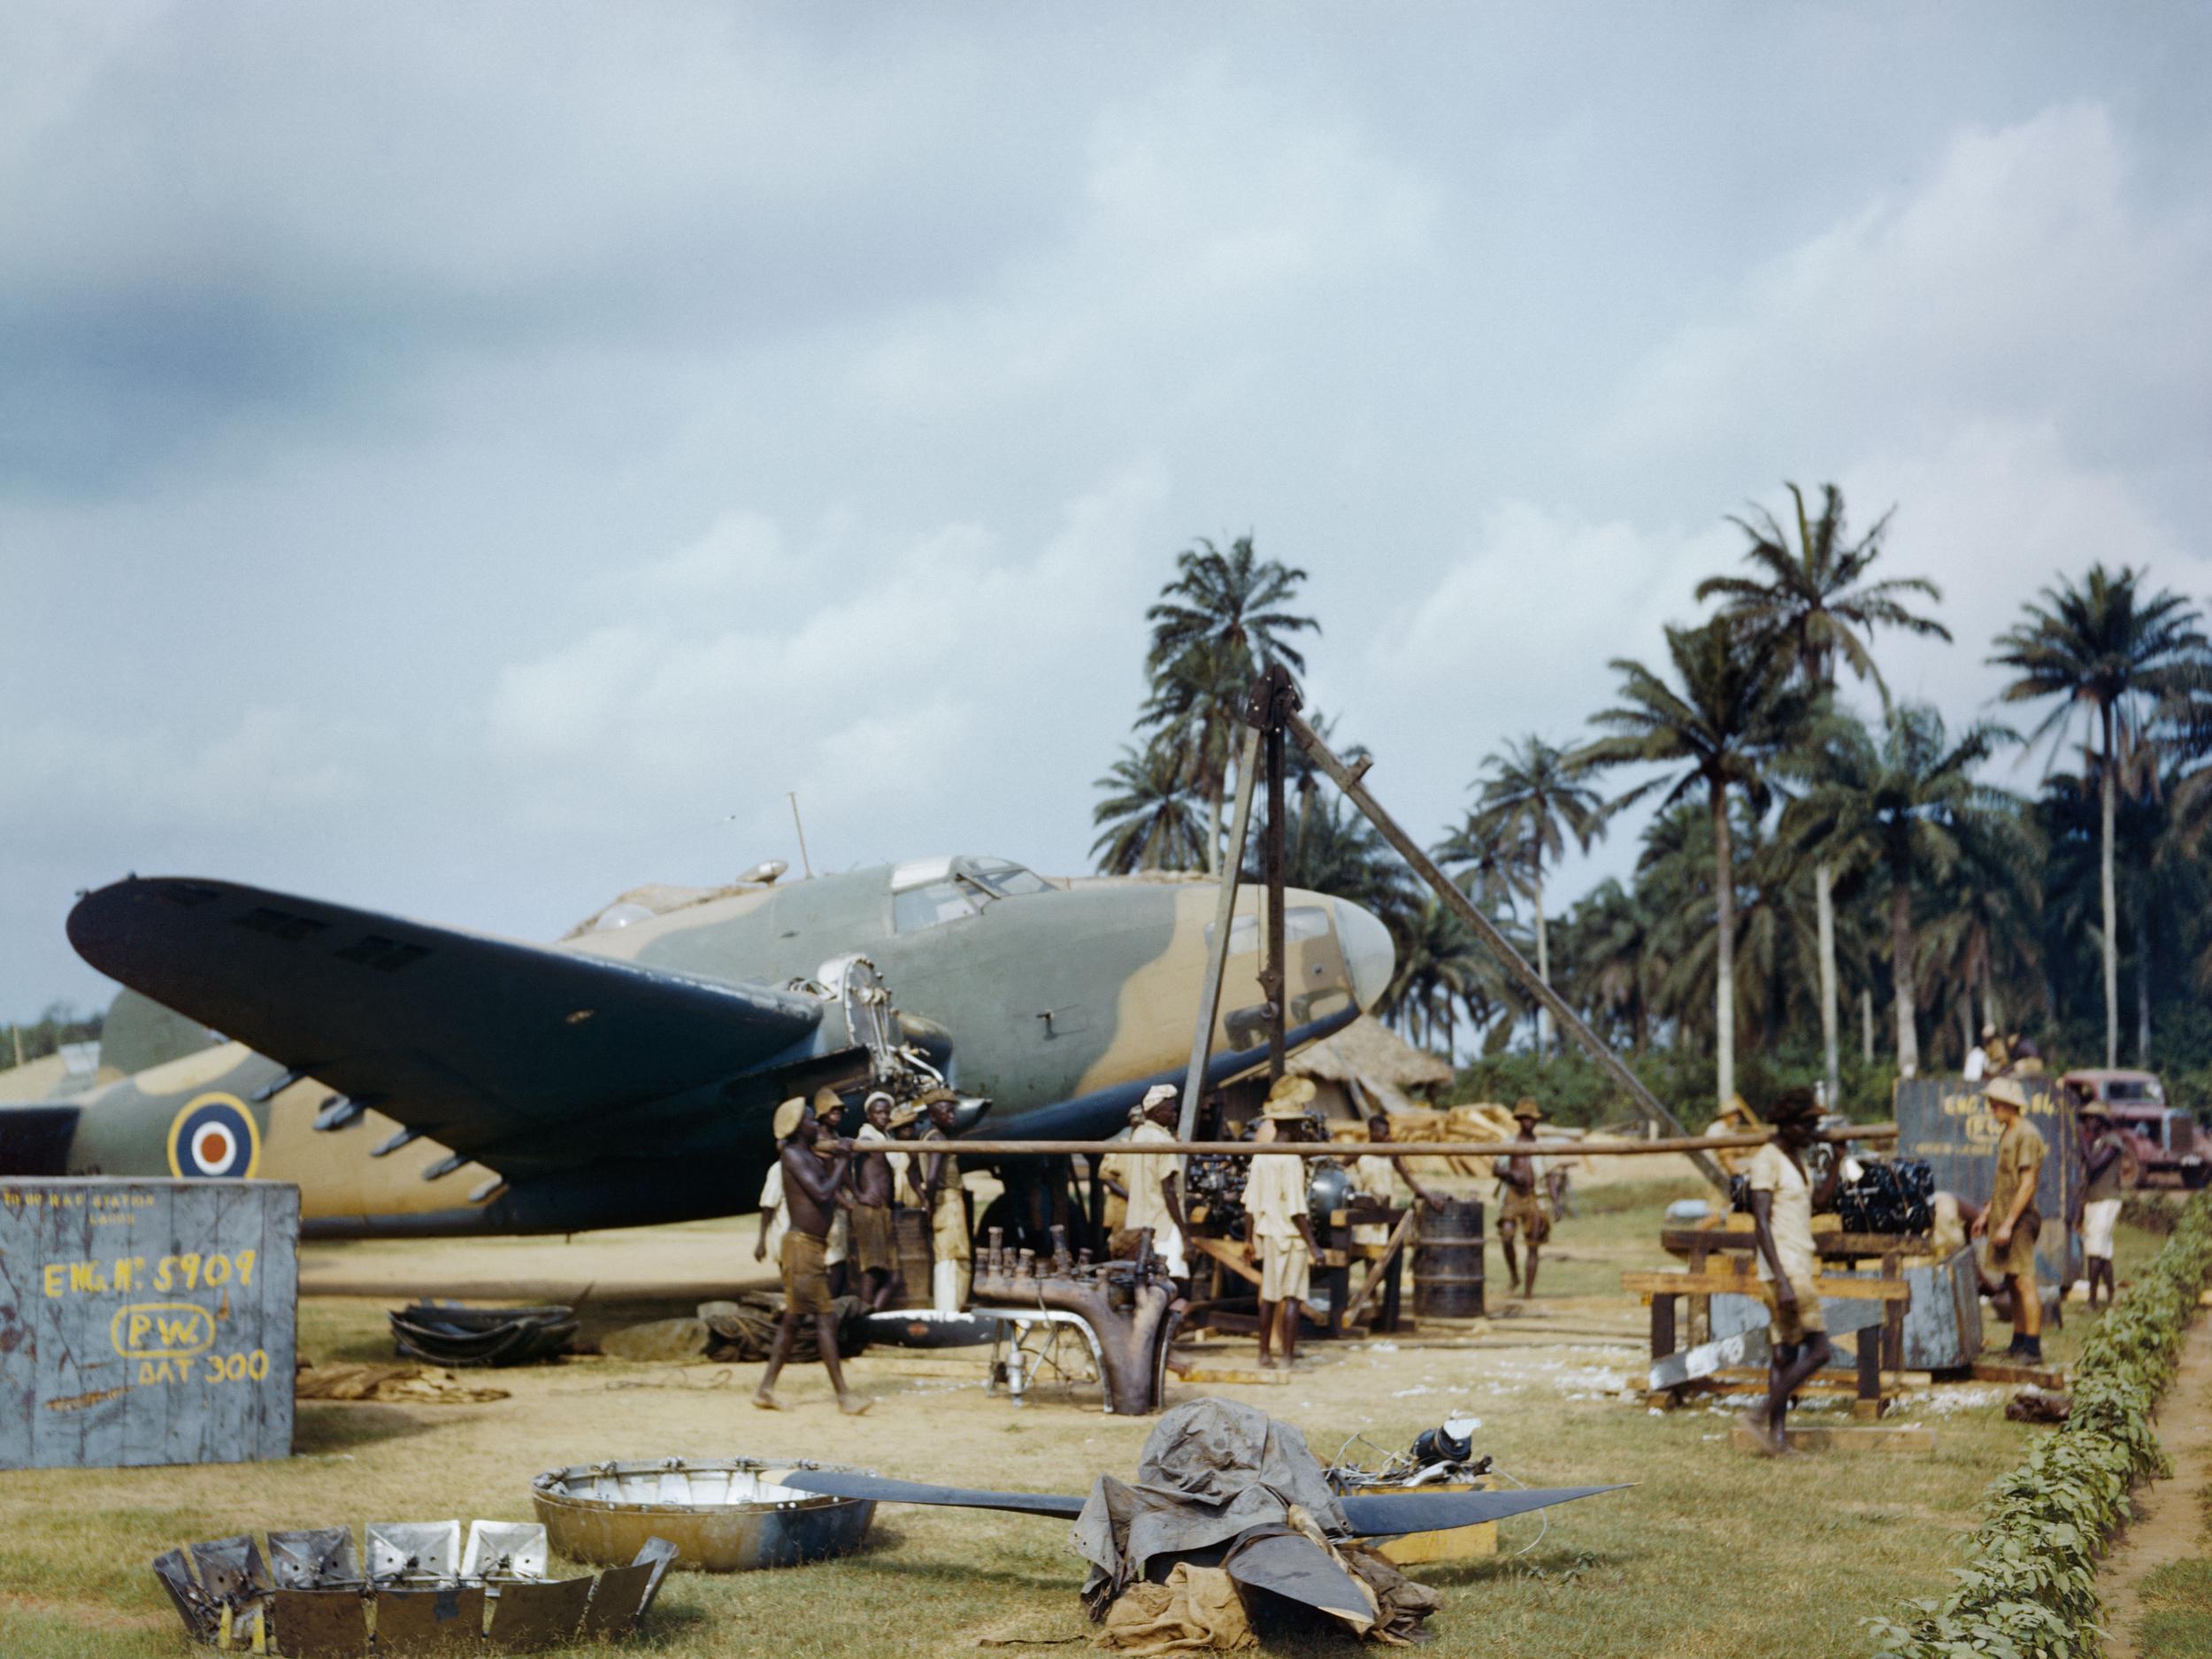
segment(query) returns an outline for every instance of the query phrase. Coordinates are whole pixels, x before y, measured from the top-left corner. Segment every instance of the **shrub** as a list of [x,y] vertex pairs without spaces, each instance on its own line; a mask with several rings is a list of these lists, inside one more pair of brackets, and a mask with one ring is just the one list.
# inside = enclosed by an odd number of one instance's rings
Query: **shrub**
[[2124,1516],[2134,1481],[2166,1471],[2165,1457],[2151,1425],[2151,1409],[2172,1377],[2185,1333],[2212,1268],[2212,1193],[2191,1198],[2147,1273],[2116,1302],[2084,1344],[2075,1373],[2072,1411],[2063,1425],[2039,1444],[2024,1463],[1991,1485],[1986,1518],[1969,1541],[1970,1561],[1955,1571],[1958,1586],[1948,1597],[1915,1601],[1903,1619],[1871,1619],[1882,1659],[1947,1659],[1983,1654],[1997,1659],[2092,1659],[2102,1650],[2094,1577],[2106,1538]]

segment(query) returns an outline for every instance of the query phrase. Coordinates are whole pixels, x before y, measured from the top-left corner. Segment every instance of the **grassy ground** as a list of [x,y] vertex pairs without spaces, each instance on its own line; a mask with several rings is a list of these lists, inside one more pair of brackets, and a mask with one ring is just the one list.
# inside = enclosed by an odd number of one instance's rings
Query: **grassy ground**
[[[2002,1421],[2003,1390],[1966,1388],[1915,1400],[1903,1417],[1939,1426],[1933,1456],[1750,1461],[1730,1451],[1724,1410],[1650,1414],[1623,1388],[1641,1374],[1640,1310],[1617,1288],[1622,1269],[1665,1264],[1656,1241],[1663,1191],[1612,1188],[1559,1231],[1533,1305],[1459,1340],[1316,1349],[1286,1387],[1218,1387],[1302,1426],[1325,1458],[1354,1433],[1391,1448],[1454,1411],[1480,1417],[1478,1447],[1530,1485],[1637,1481],[1635,1488],[1504,1525],[1497,1558],[1419,1570],[1445,1596],[1435,1652],[1541,1659],[1709,1655],[1722,1630],[1731,1650],[1812,1659],[1866,1652],[1857,1617],[1944,1590],[1955,1535],[1974,1524],[1984,1484],[2018,1460],[2031,1430]],[[1100,1415],[1094,1394],[1016,1409],[972,1386],[895,1375],[891,1360],[862,1358],[854,1371],[879,1404],[857,1422],[836,1416],[818,1369],[788,1379],[795,1410],[772,1417],[748,1408],[753,1369],[632,1365],[596,1359],[498,1375],[511,1399],[473,1408],[302,1403],[294,1458],[265,1466],[0,1473],[0,1654],[12,1659],[177,1655],[183,1642],[146,1563],[171,1544],[250,1528],[457,1516],[529,1518],[528,1479],[541,1469],[609,1457],[751,1454],[849,1461],[896,1475],[1038,1490],[1081,1491],[1099,1471],[1130,1471],[1148,1425]],[[779,1659],[972,1652],[986,1635],[1076,1638],[1080,1569],[1058,1524],[1016,1517],[885,1509],[862,1555],[802,1571],[671,1580],[644,1649],[670,1656],[772,1654]],[[302,1304],[302,1351],[319,1358],[384,1356],[383,1300],[316,1296]],[[2156,1239],[2132,1232],[2123,1240],[2123,1275],[2154,1251]],[[657,1315],[664,1306],[600,1302],[598,1320]],[[2062,1359],[2087,1323],[2079,1312],[2047,1346]],[[1504,1271],[1494,1244],[1489,1266],[1495,1310]],[[1234,1345],[1209,1363],[1248,1363],[1248,1345]],[[1270,1651],[1323,1651],[1293,1640]]]

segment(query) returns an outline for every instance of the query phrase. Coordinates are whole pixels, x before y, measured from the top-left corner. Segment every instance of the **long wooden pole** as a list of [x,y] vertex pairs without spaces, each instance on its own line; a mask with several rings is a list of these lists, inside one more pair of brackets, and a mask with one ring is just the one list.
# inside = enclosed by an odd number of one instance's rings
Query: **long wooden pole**
[[1240,874],[1248,828],[1261,736],[1257,728],[1248,728],[1238,762],[1238,790],[1227,852],[1220,874],[1214,934],[1192,1045],[1179,1119],[1178,1136],[1187,1142],[1194,1133],[1230,948]]
[[1720,1191],[1727,1191],[1728,1177],[1705,1148],[1724,1144],[1687,1136],[1684,1126],[1519,953],[1504,935],[1372,797],[1362,782],[1366,768],[1356,772],[1346,766],[1302,715],[1291,714],[1288,729],[1316,762],[1456,916],[1470,926],[1520,984],[1550,1011],[1558,1028],[1573,1037],[1607,1073],[1644,1118],[1682,1144],[1674,1148],[1690,1156],[1702,1175]]
[[[1575,1141],[1288,1142],[1201,1141],[1181,1139],[1173,1143],[1145,1143],[1141,1149],[1148,1155],[1294,1156],[1307,1158],[1340,1157],[1383,1148],[1393,1156],[1506,1156],[1530,1155],[1565,1158],[1641,1156],[1671,1154],[1694,1155],[1717,1149],[1754,1149],[1769,1142],[1770,1135],[1757,1133],[1719,1136],[1687,1136],[1593,1145]],[[1104,1156],[1130,1152],[1130,1141],[1000,1141],[962,1138],[944,1144],[963,1156]],[[1899,1132],[1895,1124],[1844,1126],[1819,1132],[1815,1139],[1831,1142],[1895,1141]]]

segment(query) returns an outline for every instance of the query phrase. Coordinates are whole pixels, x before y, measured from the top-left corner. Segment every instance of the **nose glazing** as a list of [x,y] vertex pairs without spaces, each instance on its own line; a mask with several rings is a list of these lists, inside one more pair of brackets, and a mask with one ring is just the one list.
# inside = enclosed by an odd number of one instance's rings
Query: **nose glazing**
[[1348,968],[1354,995],[1363,1011],[1371,1010],[1383,997],[1394,973],[1395,954],[1391,934],[1379,918],[1363,908],[1341,898],[1333,900],[1339,941]]

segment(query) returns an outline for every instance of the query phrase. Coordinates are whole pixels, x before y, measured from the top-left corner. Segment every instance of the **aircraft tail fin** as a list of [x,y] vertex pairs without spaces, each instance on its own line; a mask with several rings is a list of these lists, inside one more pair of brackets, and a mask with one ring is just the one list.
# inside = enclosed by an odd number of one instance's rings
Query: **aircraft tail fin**
[[127,1076],[199,1052],[211,1046],[211,1037],[204,1025],[132,989],[120,989],[107,1012],[101,1033],[100,1060],[103,1067],[112,1067]]

